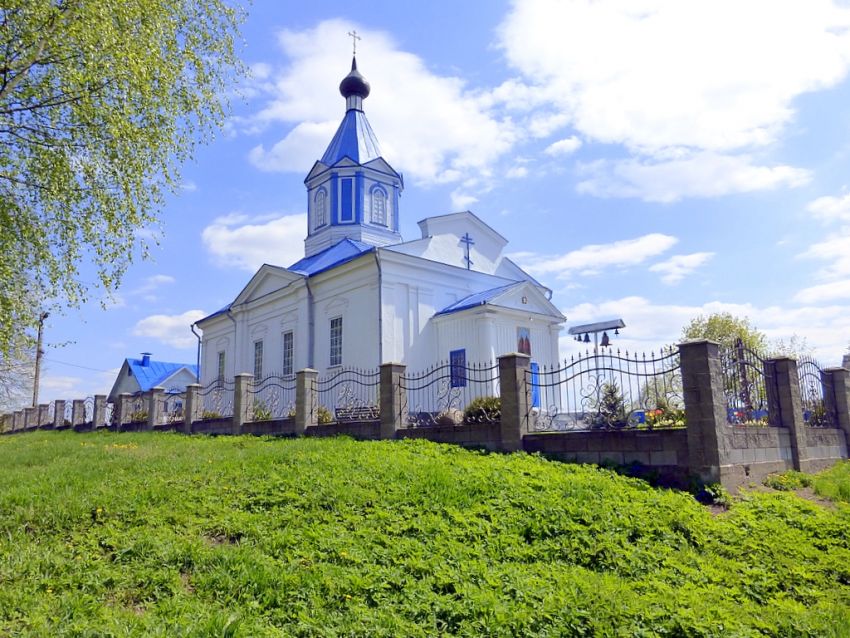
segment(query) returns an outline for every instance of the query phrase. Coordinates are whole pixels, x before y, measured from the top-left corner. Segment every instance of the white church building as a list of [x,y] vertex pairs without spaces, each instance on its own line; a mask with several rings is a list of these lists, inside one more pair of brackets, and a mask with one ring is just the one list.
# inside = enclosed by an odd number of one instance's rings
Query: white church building
[[559,333],[566,319],[550,301],[551,292],[504,255],[507,240],[471,212],[459,212],[426,218],[418,223],[422,237],[404,242],[399,232],[399,199],[404,179],[381,155],[375,135],[362,109],[371,89],[352,61],[352,71],[343,79],[339,89],[346,102],[346,113],[326,151],[307,176],[308,224],[304,256],[280,255],[291,266],[263,265],[229,305],[196,323],[202,331],[201,384],[247,371],[259,377],[311,368],[323,375],[341,368],[374,369],[383,362],[401,362],[413,373],[442,361],[470,364],[486,363],[507,352],[524,351],[540,366],[557,362]]

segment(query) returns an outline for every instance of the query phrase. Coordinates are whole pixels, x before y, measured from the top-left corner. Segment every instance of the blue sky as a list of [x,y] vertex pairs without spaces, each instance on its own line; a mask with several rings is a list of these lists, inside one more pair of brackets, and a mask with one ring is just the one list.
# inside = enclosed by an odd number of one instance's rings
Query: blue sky
[[[552,290],[570,325],[622,316],[627,326],[615,345],[631,350],[649,350],[677,340],[683,325],[697,314],[724,311],[747,317],[773,340],[803,336],[824,364],[838,365],[850,338],[850,5],[813,0],[787,1],[668,0],[403,2],[389,1],[286,3],[255,0],[244,26],[242,56],[253,77],[233,90],[233,113],[224,130],[183,169],[183,189],[166,203],[152,261],[135,263],[107,311],[94,303],[47,320],[46,341],[64,347],[47,349],[41,399],[68,398],[108,391],[124,358],[149,350],[156,359],[193,362],[196,344],[188,324],[230,302],[262,262],[288,266],[302,256],[306,232],[304,176],[327,145],[345,110],[337,86],[350,65],[352,28],[359,32],[358,66],[373,87],[364,107],[387,160],[405,175],[400,227],[406,240],[418,237],[417,220],[468,208],[509,239],[512,256]],[[578,346],[564,336],[562,352],[569,355]]]

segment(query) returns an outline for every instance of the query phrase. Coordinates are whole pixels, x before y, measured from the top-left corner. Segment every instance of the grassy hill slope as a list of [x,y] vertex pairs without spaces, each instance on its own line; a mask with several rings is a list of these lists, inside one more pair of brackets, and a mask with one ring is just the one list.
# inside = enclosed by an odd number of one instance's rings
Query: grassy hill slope
[[421,441],[360,443],[345,439],[264,440],[245,437],[204,438],[165,434],[87,434],[45,432],[0,438],[0,635],[323,636],[840,636],[850,633],[850,506],[821,507],[789,494],[753,494],[717,517],[686,494],[662,490],[591,467],[558,464],[528,455],[487,455]]

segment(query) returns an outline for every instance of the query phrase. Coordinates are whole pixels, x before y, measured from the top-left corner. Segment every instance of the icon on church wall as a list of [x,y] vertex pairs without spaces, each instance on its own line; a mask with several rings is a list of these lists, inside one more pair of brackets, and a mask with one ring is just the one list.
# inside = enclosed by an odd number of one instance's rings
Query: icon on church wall
[[517,327],[517,351],[527,355],[531,355],[531,351],[530,332],[529,328],[523,327]]

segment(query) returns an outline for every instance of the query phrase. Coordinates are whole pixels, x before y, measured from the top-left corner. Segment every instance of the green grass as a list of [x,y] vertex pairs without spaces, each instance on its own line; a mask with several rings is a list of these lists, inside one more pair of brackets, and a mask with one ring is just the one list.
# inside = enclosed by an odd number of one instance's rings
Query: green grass
[[809,487],[813,488],[816,494],[831,501],[850,504],[850,461],[845,460],[820,473],[812,475],[796,471],[789,471],[779,474],[772,475],[764,482],[767,486],[779,490],[791,491]]
[[0,635],[47,636],[689,636],[850,636],[850,505],[823,508],[788,493],[749,495],[716,517],[687,494],[650,488],[645,483],[591,467],[559,464],[528,455],[487,455],[421,441],[360,443],[345,439],[266,440],[243,437],[206,438],[154,433],[129,434],[48,432],[0,437]]

